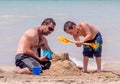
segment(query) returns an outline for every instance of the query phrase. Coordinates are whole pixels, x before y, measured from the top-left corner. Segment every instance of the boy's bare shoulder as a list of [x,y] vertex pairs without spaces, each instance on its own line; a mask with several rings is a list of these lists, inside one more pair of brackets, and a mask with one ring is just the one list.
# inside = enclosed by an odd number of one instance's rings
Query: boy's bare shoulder
[[79,25],[84,26],[82,25],[87,25],[89,23],[85,22],[82,22],[77,25]]
[[78,26],[83,28],[89,24],[86,22],[82,22],[78,24]]

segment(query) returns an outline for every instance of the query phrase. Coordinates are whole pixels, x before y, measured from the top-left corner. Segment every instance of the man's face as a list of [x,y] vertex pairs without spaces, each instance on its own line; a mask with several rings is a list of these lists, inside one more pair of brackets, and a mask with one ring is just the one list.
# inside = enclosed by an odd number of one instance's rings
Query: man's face
[[48,35],[54,31],[55,27],[56,26],[52,23],[51,23],[47,25],[44,25],[44,27],[43,34],[47,36]]

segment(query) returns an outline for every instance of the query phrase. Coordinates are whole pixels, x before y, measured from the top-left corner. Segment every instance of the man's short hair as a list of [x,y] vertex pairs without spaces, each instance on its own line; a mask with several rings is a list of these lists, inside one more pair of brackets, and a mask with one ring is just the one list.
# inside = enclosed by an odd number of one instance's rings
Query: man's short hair
[[75,23],[71,21],[67,21],[64,25],[64,31],[66,31],[68,29],[73,29],[73,25],[77,25]]
[[43,24],[47,25],[51,23],[54,23],[52,24],[56,25],[55,21],[51,18],[46,18],[42,23],[41,25],[45,25]]

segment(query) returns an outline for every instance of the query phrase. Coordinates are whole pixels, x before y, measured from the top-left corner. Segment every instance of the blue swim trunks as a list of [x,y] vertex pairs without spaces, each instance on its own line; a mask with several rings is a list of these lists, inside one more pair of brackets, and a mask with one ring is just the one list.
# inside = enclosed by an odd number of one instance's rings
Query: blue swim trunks
[[93,58],[93,56],[97,57],[101,57],[102,49],[102,42],[103,44],[102,36],[100,32],[98,32],[96,36],[93,40],[89,40],[84,43],[94,43],[96,47],[97,48],[94,48],[88,45],[83,45],[83,54],[84,56],[88,56],[89,58]]

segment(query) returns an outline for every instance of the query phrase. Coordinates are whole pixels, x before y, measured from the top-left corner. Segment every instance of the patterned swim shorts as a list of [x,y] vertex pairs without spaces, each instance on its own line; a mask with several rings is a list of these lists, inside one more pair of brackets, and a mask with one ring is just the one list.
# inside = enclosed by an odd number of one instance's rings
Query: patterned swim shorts
[[102,36],[100,32],[98,32],[96,36],[93,40],[89,40],[84,43],[94,43],[95,47],[91,47],[90,45],[83,45],[83,54],[84,56],[88,56],[89,58],[93,58],[93,56],[97,57],[101,57],[102,49],[102,42],[103,44]]

